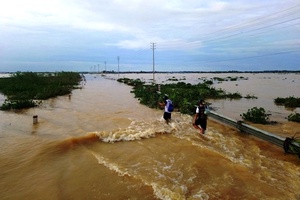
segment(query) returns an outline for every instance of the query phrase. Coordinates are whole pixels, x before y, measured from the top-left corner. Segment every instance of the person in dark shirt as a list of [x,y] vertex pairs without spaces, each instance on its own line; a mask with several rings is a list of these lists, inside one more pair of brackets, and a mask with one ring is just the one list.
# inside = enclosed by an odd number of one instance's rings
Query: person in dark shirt
[[196,112],[193,119],[193,125],[196,129],[200,131],[201,134],[204,134],[207,126],[207,116],[205,112],[205,111],[207,107],[205,104],[204,100],[200,99],[198,102],[198,105],[196,109]]

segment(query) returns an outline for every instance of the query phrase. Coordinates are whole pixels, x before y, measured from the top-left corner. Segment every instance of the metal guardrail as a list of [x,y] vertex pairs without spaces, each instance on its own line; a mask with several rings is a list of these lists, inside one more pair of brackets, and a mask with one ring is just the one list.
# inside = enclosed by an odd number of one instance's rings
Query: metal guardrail
[[[237,121],[227,117],[219,114],[212,111],[211,110],[208,116],[211,117],[216,120],[236,128],[243,132],[250,134],[267,141],[272,143],[278,146],[283,147],[283,145],[285,140],[286,139],[276,135],[259,129],[244,123],[241,121]],[[297,143],[292,143],[296,148],[300,148],[300,145]]]

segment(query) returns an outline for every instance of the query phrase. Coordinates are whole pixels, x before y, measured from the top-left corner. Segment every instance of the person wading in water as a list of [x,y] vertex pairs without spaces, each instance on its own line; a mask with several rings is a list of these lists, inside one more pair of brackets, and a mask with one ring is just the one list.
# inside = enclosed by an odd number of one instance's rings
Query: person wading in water
[[200,131],[201,134],[204,134],[207,126],[207,116],[205,110],[206,112],[207,107],[204,103],[204,100],[200,99],[198,102],[198,105],[196,109],[196,112],[193,119],[193,126]]
[[172,101],[169,99],[168,95],[165,94],[163,98],[163,102],[159,102],[159,105],[162,107],[164,107],[164,112],[163,117],[165,120],[168,125],[171,120],[171,113],[172,113],[174,109]]

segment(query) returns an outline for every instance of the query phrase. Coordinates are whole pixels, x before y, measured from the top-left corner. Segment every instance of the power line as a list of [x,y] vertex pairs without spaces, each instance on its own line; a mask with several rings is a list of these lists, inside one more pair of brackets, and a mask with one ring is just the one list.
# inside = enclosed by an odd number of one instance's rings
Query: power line
[[[283,19],[283,17],[289,16],[293,14],[299,14],[299,11],[295,10],[297,11],[291,12],[287,12],[287,11],[295,9],[300,8],[300,4],[298,4],[293,6],[287,9],[277,12],[269,14],[270,15],[260,17],[255,19],[244,22],[240,24],[234,25],[230,27],[220,30],[210,33],[209,33],[205,35],[210,36],[213,34],[217,33],[221,33],[229,30],[230,31],[234,30],[235,29],[239,31],[241,28],[245,28],[245,27],[250,25],[257,24],[254,22],[259,22],[260,24],[265,22],[264,20],[270,20],[271,17],[273,20],[274,22],[274,17],[273,19],[272,17],[277,15],[283,13],[283,16],[277,16],[277,18],[282,19]],[[266,21],[268,22],[270,21]]]
[[[296,20],[300,19],[299,14],[299,10],[300,4],[298,4],[294,6],[279,12],[274,13],[252,20],[220,30],[203,35],[202,36],[204,39],[188,43],[185,43],[185,46],[184,46],[180,43],[175,42],[171,44],[165,45],[162,44],[161,46],[166,48],[178,45],[181,45],[181,47],[189,47],[194,48],[200,47],[204,45],[206,43],[212,43],[242,35],[257,31],[265,30],[282,24],[286,24]],[[222,36],[217,37],[213,38],[212,36],[216,34],[222,34]],[[239,31],[236,33],[230,33],[226,35],[227,31]],[[291,17],[295,14],[299,16],[288,19],[284,18]],[[209,35],[209,38],[204,38]],[[259,25],[259,23],[261,27],[256,27]],[[265,24],[268,23],[271,22],[271,24]],[[244,29],[248,27],[248,30]],[[258,36],[261,33],[257,33]],[[263,24],[265,26],[261,26]]]
[[300,49],[295,50],[282,52],[273,53],[261,55],[253,56],[238,58],[229,59],[220,61],[215,61],[217,62],[232,61],[237,60],[241,60],[254,58],[265,57],[270,56],[283,54],[287,54],[291,53],[300,52]]
[[[233,41],[229,39],[235,39],[243,37],[246,39],[250,37],[259,36],[264,36],[263,33],[267,33],[271,31],[280,29],[298,24],[300,17],[298,17],[300,12],[295,12],[299,10],[300,4],[296,5],[287,9],[251,20],[220,30],[207,34],[202,36],[203,40],[194,41],[187,43],[182,40],[174,41],[168,44],[160,44],[160,49],[162,49],[170,47],[181,46],[180,50],[185,47],[188,48],[193,48],[202,47],[205,43],[205,46],[216,44],[220,41]],[[269,53],[261,55],[253,56],[246,56],[242,58],[236,58],[214,62],[221,62],[228,61],[241,60],[262,57],[299,52],[299,49],[288,50],[292,48],[286,48],[285,51],[274,53]],[[152,42],[151,47],[153,55],[153,82],[155,82],[155,57],[154,53],[156,48],[156,43]],[[134,52],[139,56],[144,56],[148,55],[148,50],[144,49],[140,49]],[[250,46],[254,47],[257,43],[253,41]],[[180,57],[185,56],[183,52],[182,54],[175,55]],[[281,47],[278,44],[274,47]],[[224,43],[219,45],[220,46],[224,45]],[[279,25],[285,25],[283,27]],[[221,36],[218,34],[222,34]]]
[[214,39],[204,41],[207,43],[208,42],[212,42],[217,41],[223,39],[225,39],[240,35],[247,33],[253,32],[254,31],[261,30],[271,27],[281,24],[282,24],[292,21],[299,19],[300,19],[300,17],[299,17],[292,19],[281,22],[280,22],[270,25],[258,28],[252,30],[244,31],[243,32],[230,35]]

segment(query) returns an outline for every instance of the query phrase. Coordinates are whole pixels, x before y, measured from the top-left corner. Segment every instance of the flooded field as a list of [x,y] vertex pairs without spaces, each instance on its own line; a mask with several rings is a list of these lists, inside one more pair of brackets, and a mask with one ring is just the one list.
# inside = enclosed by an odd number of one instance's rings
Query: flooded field
[[[300,160],[294,155],[286,155],[282,148],[248,135],[241,134],[234,129],[209,119],[206,135],[201,135],[191,126],[192,116],[176,113],[172,114],[173,122],[168,126],[162,118],[163,110],[151,109],[140,104],[130,92],[132,88],[115,80],[120,77],[137,78],[152,82],[152,74],[109,74],[105,76],[94,74],[87,74],[83,89],[74,90],[71,97],[62,96],[45,101],[40,107],[19,111],[0,111],[0,191],[1,199],[108,199],[194,199],[273,199],[300,200]],[[263,107],[271,113],[271,119],[280,122],[276,125],[260,125],[262,129],[286,136],[291,136],[299,131],[299,124],[286,121],[286,117],[292,112],[300,112],[298,108],[292,111],[273,103],[273,99],[277,97],[300,96],[298,87],[300,83],[299,74],[248,74],[202,74],[156,74],[155,81],[159,83],[173,82],[168,79],[174,77],[184,82],[199,83],[204,78],[236,76],[246,78],[238,81],[227,81],[213,84],[217,88],[222,88],[230,92],[239,92],[243,95],[252,94],[258,97],[257,99],[233,101],[223,100],[209,100],[216,112],[235,119],[239,119],[239,115],[254,106]],[[38,124],[32,124],[33,115],[38,115]],[[4,101],[5,97],[0,95],[0,101]]]

